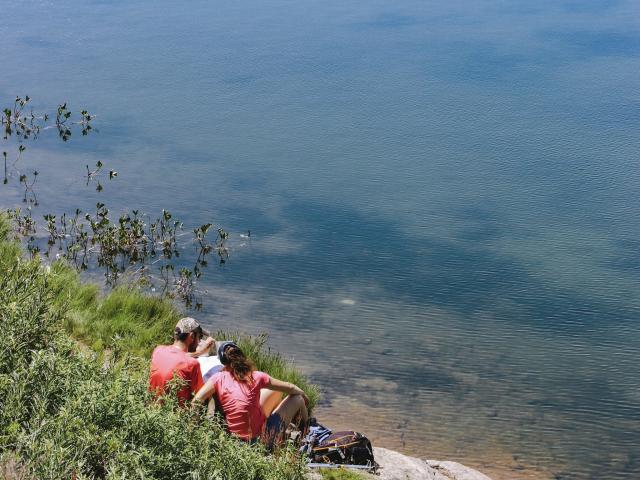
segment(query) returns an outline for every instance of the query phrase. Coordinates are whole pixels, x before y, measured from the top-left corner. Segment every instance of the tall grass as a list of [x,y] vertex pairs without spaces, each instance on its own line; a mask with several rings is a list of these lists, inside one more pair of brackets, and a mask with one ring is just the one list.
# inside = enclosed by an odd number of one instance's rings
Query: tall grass
[[[59,263],[48,271],[36,261],[26,261],[20,255],[20,246],[6,240],[7,226],[0,218],[0,473],[4,478],[43,479],[259,479],[272,480],[304,478],[304,466],[290,451],[284,450],[277,456],[268,456],[260,446],[249,446],[229,436],[215,421],[204,418],[203,412],[180,409],[171,399],[161,404],[154,403],[147,389],[149,351],[155,344],[167,341],[179,315],[173,305],[160,299],[147,297],[134,290],[119,289],[103,297],[96,286],[82,284],[74,271]],[[260,367],[275,376],[293,381],[309,389],[310,397],[315,391],[280,356],[266,350],[263,337],[253,338],[240,338],[241,345]],[[99,355],[84,351],[69,335],[69,331],[99,352],[107,347],[118,352],[107,363]]]
[[[153,349],[157,344],[171,343],[174,326],[181,315],[173,303],[166,299],[148,295],[131,286],[123,286],[115,289],[102,297],[99,287],[94,284],[83,283],[75,270],[60,261],[51,266],[50,275],[50,287],[54,293],[53,298],[54,305],[66,305],[66,313],[63,319],[63,324],[69,333],[99,353],[107,349],[142,357],[148,359]],[[311,409],[315,406],[319,398],[318,388],[312,384],[279,353],[269,350],[266,335],[249,336],[237,331],[228,330],[215,332],[214,337],[218,339],[234,339],[248,357],[253,360],[259,370],[263,371],[278,379],[293,383],[303,389],[309,398]]]

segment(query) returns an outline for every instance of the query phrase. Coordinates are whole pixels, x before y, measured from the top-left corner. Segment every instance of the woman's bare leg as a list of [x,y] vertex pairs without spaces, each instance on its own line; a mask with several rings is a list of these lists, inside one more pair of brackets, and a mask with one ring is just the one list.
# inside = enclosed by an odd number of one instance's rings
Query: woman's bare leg
[[278,405],[273,412],[278,414],[286,427],[295,420],[298,423],[306,424],[308,417],[308,412],[302,396],[298,395],[290,395]]
[[274,410],[280,403],[282,399],[283,393],[266,389],[261,389],[260,396],[260,407],[265,417],[268,418]]
[[[303,399],[300,395],[288,395],[275,409],[271,415],[267,420],[265,431],[263,435],[263,440],[269,450],[273,450],[277,445],[282,444],[285,431],[290,423],[294,422],[298,424],[303,431],[305,429],[308,417],[307,407]],[[303,437],[306,432],[302,432]]]

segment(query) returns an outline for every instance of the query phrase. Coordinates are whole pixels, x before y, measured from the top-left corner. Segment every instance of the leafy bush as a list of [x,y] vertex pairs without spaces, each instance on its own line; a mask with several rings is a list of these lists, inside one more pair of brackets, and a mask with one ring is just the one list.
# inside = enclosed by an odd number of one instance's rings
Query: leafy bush
[[[96,287],[84,286],[61,265],[48,272],[36,261],[24,261],[17,246],[0,238],[0,390],[0,473],[5,478],[44,479],[210,479],[295,479],[304,477],[304,467],[292,452],[284,450],[275,456],[268,456],[260,446],[250,446],[227,435],[218,423],[203,417],[203,412],[179,409],[171,399],[161,404],[153,402],[147,390],[148,360],[130,354],[144,351],[167,333],[155,328],[154,319],[174,325],[177,312],[157,299],[134,299],[135,293],[118,290],[101,301]],[[114,356],[107,362],[72,340],[64,330],[64,326],[87,340],[113,347],[114,337],[133,334],[139,343],[124,343],[116,361]],[[268,356],[270,364],[285,368],[280,356]],[[259,350],[251,351],[259,356],[261,344],[248,342]],[[7,233],[0,218],[0,233]],[[134,322],[127,325],[124,315]]]

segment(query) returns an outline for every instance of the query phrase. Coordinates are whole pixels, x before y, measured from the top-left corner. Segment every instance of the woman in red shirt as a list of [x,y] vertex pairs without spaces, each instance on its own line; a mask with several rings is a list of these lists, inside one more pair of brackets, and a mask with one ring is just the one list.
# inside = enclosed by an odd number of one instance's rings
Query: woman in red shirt
[[[248,360],[240,349],[235,343],[227,341],[218,345],[218,358],[224,366],[222,371],[215,373],[197,393],[193,402],[205,402],[214,395],[226,421],[229,432],[246,441],[253,442],[263,436],[269,446],[281,440],[285,429],[293,420],[305,426],[308,416],[307,407],[309,400],[303,391],[295,385],[271,377],[267,374],[256,370],[252,362]],[[209,409],[212,414],[216,402],[211,401]],[[282,401],[282,393],[289,395]]]

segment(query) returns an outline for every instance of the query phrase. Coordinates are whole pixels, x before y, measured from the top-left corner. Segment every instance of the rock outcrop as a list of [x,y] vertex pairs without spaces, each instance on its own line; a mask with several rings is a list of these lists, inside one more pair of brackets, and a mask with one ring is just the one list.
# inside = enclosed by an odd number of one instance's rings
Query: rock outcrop
[[[448,461],[424,460],[404,455],[395,451],[382,448],[374,447],[374,456],[380,467],[378,475],[362,475],[368,478],[382,480],[491,480],[491,478],[478,471],[455,462]],[[321,480],[321,476],[316,472],[311,472],[308,480]]]
[[489,477],[475,470],[455,462],[431,460],[422,460],[417,458],[406,456],[397,452],[383,448],[374,447],[374,454],[376,461],[381,466],[378,478],[381,480],[491,480]]

